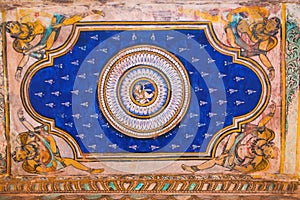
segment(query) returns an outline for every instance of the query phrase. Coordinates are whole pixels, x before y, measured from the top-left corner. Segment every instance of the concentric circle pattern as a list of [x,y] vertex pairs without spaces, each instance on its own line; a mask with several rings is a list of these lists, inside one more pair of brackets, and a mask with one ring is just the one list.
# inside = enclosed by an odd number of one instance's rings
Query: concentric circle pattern
[[177,125],[183,118],[188,108],[190,97],[190,85],[188,76],[182,63],[174,56],[170,53],[158,47],[145,45],[143,46],[135,46],[124,50],[115,55],[105,66],[100,77],[98,90],[99,104],[102,112],[106,118],[114,128],[122,133],[132,137],[143,138],[150,138],[159,136],[169,131]]

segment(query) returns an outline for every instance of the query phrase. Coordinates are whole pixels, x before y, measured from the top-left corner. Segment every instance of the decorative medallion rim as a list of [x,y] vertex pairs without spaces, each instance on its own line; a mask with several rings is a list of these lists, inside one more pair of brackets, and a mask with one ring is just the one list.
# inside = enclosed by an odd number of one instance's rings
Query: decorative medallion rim
[[[190,83],[188,75],[182,63],[171,53],[157,46],[151,45],[134,45],[120,51],[106,63],[101,72],[98,84],[98,98],[101,111],[113,127],[122,133],[131,137],[140,138],[154,138],[164,134],[176,127],[176,126],[183,118],[189,107],[190,95]],[[167,105],[163,104],[163,106],[159,111],[160,112],[148,117],[153,121],[148,121],[149,126],[136,128],[132,125],[147,123],[148,118],[137,119],[129,118],[132,116],[121,116],[116,120],[118,114],[122,113],[122,110],[117,108],[116,102],[109,105],[108,99],[115,99],[112,97],[117,97],[119,102],[123,101],[119,99],[120,95],[117,89],[117,95],[107,96],[109,93],[106,91],[113,91],[113,88],[118,88],[118,86],[109,88],[107,85],[115,84],[119,86],[119,81],[125,73],[135,68],[144,69],[145,64],[150,71],[153,68],[159,72],[162,77],[167,77],[171,88],[166,88],[171,91],[170,103],[166,101]],[[177,78],[181,80],[170,79],[166,73],[177,71]],[[123,118],[133,120],[129,126],[121,121]],[[177,107],[176,110],[172,110],[172,106],[177,105],[177,99],[180,99],[180,107]],[[164,115],[163,115],[161,119],[159,115],[166,113],[165,110],[169,110],[169,117]],[[126,70],[118,75],[112,73],[119,73],[125,66]],[[157,123],[163,123],[154,128],[151,127]],[[117,77],[117,80],[109,80],[110,77]],[[126,59],[129,59],[128,63],[124,63]],[[174,86],[180,86],[180,90]],[[112,109],[116,109],[115,113],[113,113]],[[168,118],[167,122],[164,122],[165,118]],[[164,67],[159,65],[164,64]],[[141,116],[135,116],[138,118]]]

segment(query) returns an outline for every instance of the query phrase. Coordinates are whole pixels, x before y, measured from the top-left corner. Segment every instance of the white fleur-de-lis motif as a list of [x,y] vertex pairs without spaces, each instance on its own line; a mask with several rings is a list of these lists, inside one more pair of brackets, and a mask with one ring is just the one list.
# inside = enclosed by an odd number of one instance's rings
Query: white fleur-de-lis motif
[[256,91],[254,90],[249,89],[244,92],[247,93],[249,95],[256,93]]
[[236,104],[238,106],[245,103],[244,101],[237,100],[233,103]]
[[137,39],[137,37],[135,33],[133,33],[132,36],[131,40],[132,38],[132,42],[133,41]]
[[205,139],[206,139],[213,136],[213,134],[205,133],[204,135]]
[[109,128],[110,127],[108,123],[104,124],[103,124],[100,126],[107,128]]
[[150,39],[153,41],[157,40],[156,39],[155,35],[156,34],[152,33]]
[[218,72],[218,78],[222,78],[228,76],[225,74],[221,74],[223,73]]
[[61,63],[59,64],[55,64],[54,66],[61,69],[63,68],[63,64]]
[[222,115],[226,117],[227,116],[230,114],[226,112],[225,111]]
[[172,144],[171,145],[171,149],[173,150],[177,148],[180,148],[180,145]]
[[76,61],[72,61],[71,64],[77,66],[79,66],[79,60],[74,60]]
[[217,60],[211,59],[213,58],[208,58],[208,64],[213,63]]
[[60,78],[67,81],[68,79],[69,81],[69,75],[65,75],[67,76],[63,76]]
[[195,35],[187,34],[187,39],[191,39],[195,37]]
[[81,116],[78,112],[77,114],[73,114],[72,117],[77,119],[81,118]]
[[114,149],[117,149],[118,145],[117,147],[117,144],[112,144],[108,145],[108,146]]
[[181,123],[179,126],[179,128],[186,127],[188,125]]
[[227,103],[227,101],[225,100],[218,100],[217,102],[220,106]]
[[203,89],[197,86],[194,88],[195,93],[196,92],[198,92],[203,90]]
[[86,88],[85,93],[93,93],[93,88],[88,88],[90,89],[87,89]]
[[98,40],[99,39],[99,35],[98,34],[90,37],[90,38],[94,40]]
[[98,117],[98,114],[94,114],[89,116],[92,118],[98,119],[99,115]]
[[99,135],[95,135],[95,137],[102,139],[104,138],[104,135],[102,134],[97,134]]
[[49,84],[51,85],[56,82],[52,79],[48,79],[50,80],[45,80],[44,82]]
[[217,113],[215,113],[209,112],[208,115],[211,119],[213,116],[217,116]]
[[152,151],[156,149],[160,149],[159,148],[158,146],[151,145],[150,148]]
[[77,134],[76,137],[80,138],[82,141],[84,139],[85,135],[83,134]]
[[118,40],[119,42],[120,38],[120,35],[116,35],[111,38],[114,40]]
[[40,97],[41,99],[44,95],[44,93],[43,92],[36,92],[38,93],[34,93],[34,95]]
[[80,104],[81,106],[88,107],[89,105],[89,103],[88,102],[84,102]]
[[227,91],[231,94],[238,92],[238,90],[234,89],[230,89]]
[[209,73],[203,72],[200,73],[202,77],[204,77],[209,75]]
[[244,77],[239,77],[237,76],[233,79],[237,82],[241,81],[245,79]]
[[128,148],[132,149],[137,150],[138,146],[136,145],[130,145],[132,146],[128,146]]
[[203,49],[208,45],[199,44],[199,48],[202,49]]
[[99,51],[104,53],[108,53],[108,48],[101,48],[96,51]]
[[86,73],[81,74],[77,75],[77,77],[82,79],[86,79]]
[[61,95],[61,92],[59,91],[53,91],[55,92],[51,92],[51,94],[57,96],[57,97]]
[[192,63],[194,63],[200,61],[200,59],[198,58],[192,57]]
[[69,102],[64,102],[60,104],[67,107],[70,107],[71,103]]
[[89,124],[83,124],[82,126],[87,128],[91,128],[92,127],[91,123],[87,123]]
[[72,90],[71,93],[77,95],[79,94],[79,90]]
[[185,51],[189,51],[191,49],[185,48],[178,48],[178,51],[181,52]]
[[82,46],[79,46],[78,48],[83,51],[86,51],[86,45]]
[[213,88],[209,88],[209,92],[210,94],[217,91],[217,89]]
[[191,138],[195,135],[189,134],[188,134],[186,133],[184,137],[187,139]]
[[95,150],[97,145],[95,144],[93,145],[89,145],[88,147],[94,150]]
[[216,121],[216,126],[224,125],[224,122],[218,121]]
[[199,115],[198,114],[190,113],[190,118],[198,117]]
[[198,128],[205,126],[207,125],[204,123],[202,123],[198,122],[197,125]]
[[192,145],[192,148],[193,150],[198,149],[202,146],[198,145]]
[[234,63],[231,63],[233,62],[228,61],[224,61],[224,66],[228,66]]
[[168,42],[168,40],[173,40],[175,38],[172,36],[167,35],[166,37]]
[[199,105],[202,106],[206,105],[208,102],[204,101],[199,101]]
[[88,59],[87,62],[90,64],[95,64],[95,59],[93,57],[92,59]]
[[44,105],[51,108],[55,107],[55,104],[53,103],[48,103]]
[[65,126],[68,126],[72,128],[73,127],[73,123],[71,122],[67,122],[69,123],[65,123]]

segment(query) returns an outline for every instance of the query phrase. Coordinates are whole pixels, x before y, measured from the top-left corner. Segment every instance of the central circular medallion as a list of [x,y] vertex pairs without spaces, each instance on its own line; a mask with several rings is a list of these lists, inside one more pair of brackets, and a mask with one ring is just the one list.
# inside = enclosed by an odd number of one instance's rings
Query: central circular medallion
[[160,48],[153,46],[144,45],[142,46],[136,46],[125,49],[117,54],[107,63],[102,71],[99,81],[98,90],[98,97],[100,108],[104,116],[115,129],[131,137],[142,138],[152,138],[163,134],[174,128],[183,118],[188,108],[190,97],[190,86],[188,76],[184,67],[180,61],[172,54]]

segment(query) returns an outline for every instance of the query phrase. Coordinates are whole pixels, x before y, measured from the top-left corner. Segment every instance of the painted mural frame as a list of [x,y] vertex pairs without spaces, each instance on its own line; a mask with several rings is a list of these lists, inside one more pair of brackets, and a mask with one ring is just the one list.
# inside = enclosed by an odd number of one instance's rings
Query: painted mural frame
[[[280,121],[279,131],[281,132],[280,139],[276,141],[280,148],[279,163],[277,163],[278,169],[254,174],[250,171],[236,171],[227,173],[223,171],[195,174],[199,168],[192,166],[195,170],[193,174],[178,172],[148,173],[134,173],[130,174],[118,173],[110,173],[103,175],[91,173],[93,168],[86,169],[90,174],[84,174],[80,173],[76,176],[66,174],[60,177],[54,174],[40,175],[36,169],[26,169],[22,166],[26,173],[19,173],[19,168],[13,167],[13,150],[16,146],[11,139],[11,132],[21,129],[15,127],[14,123],[20,121],[27,129],[26,124],[28,116],[46,126],[45,130],[52,130],[51,122],[37,118],[38,113],[33,113],[28,106],[28,97],[26,93],[30,80],[26,78],[36,66],[43,65],[43,59],[30,65],[25,74],[20,85],[20,95],[25,113],[26,120],[23,112],[15,111],[11,100],[16,97],[12,90],[11,85],[17,85],[10,80],[13,74],[9,68],[11,60],[8,56],[8,49],[13,49],[6,43],[9,36],[6,23],[2,23],[2,57],[3,70],[1,86],[1,116],[4,122],[3,128],[5,156],[0,158],[4,166],[0,182],[0,195],[8,195],[15,196],[29,194],[33,196],[51,194],[63,195],[82,194],[87,197],[94,194],[98,198],[110,198],[102,195],[141,194],[154,199],[153,194],[167,195],[172,194],[181,195],[218,194],[226,193],[235,194],[258,194],[262,195],[269,194],[288,195],[297,197],[299,190],[300,156],[299,151],[300,143],[299,86],[299,63],[297,59],[300,55],[299,45],[300,41],[299,16],[293,16],[292,6],[296,5],[296,11],[300,9],[299,4],[288,3],[280,3],[280,17],[281,23],[280,36],[280,42],[276,43],[279,52],[280,58],[276,61],[278,65],[275,69],[277,77],[282,96],[276,112],[280,109],[280,114],[276,119]],[[267,87],[265,101],[258,112],[259,113],[242,123],[252,122],[259,115],[269,116],[273,117],[272,108],[267,107],[271,105],[271,82],[268,78],[268,72],[275,70],[270,68],[264,69],[260,61],[254,60],[249,57],[242,57],[239,49],[226,45],[220,41],[213,27],[216,22],[212,15],[203,16],[201,12],[194,9],[193,15],[200,17],[203,22],[199,22],[194,19],[189,20],[191,9],[175,3],[178,17],[180,22],[176,23],[174,19],[166,22],[152,21],[133,21],[119,22],[106,20],[102,22],[94,22],[93,18],[72,24],[71,35],[73,34],[77,26],[136,26],[160,26],[179,27],[207,25],[211,31],[212,36],[219,47],[234,52],[237,59],[241,58],[255,65],[262,71]],[[214,146],[210,157],[201,157],[196,159],[203,160],[217,159],[221,152],[216,149],[221,140],[230,136],[230,131],[220,137],[219,141]],[[287,133],[292,134],[295,141],[293,153],[295,159],[291,164],[287,164],[287,156],[291,151],[287,145],[292,139],[286,136]],[[86,159],[86,156],[78,156],[78,152],[72,147],[73,156],[75,161],[83,162],[90,161],[96,162],[100,159]],[[46,50],[46,60],[52,54],[69,45],[68,42],[74,38],[70,37],[60,48]],[[10,11],[3,9],[1,18],[3,22],[11,20],[6,20],[7,16],[11,17]],[[243,132],[240,123],[233,132]],[[196,160],[195,157],[182,158],[182,167],[185,160]],[[125,196],[124,198],[134,199],[135,196]],[[198,196],[190,196],[191,199],[198,199]],[[12,112],[17,113],[14,117],[10,116]],[[137,160],[133,155],[129,160]],[[256,120],[255,123],[259,124],[262,121]],[[294,125],[290,125],[294,121],[298,123]],[[96,14],[103,15],[99,10]],[[61,136],[61,134],[52,132],[56,135]],[[265,109],[270,112],[264,114]],[[108,6],[107,10],[114,9]],[[103,172],[101,167],[98,172]],[[13,127],[11,131],[11,122]]]

